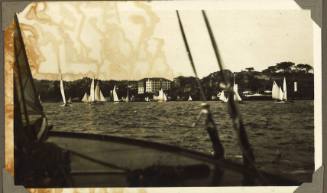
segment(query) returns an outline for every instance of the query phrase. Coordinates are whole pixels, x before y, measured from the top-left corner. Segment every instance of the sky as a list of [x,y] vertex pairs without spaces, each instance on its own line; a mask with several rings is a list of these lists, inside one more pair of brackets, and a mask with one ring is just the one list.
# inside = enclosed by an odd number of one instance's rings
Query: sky
[[[180,3],[170,2],[171,6],[166,7],[157,2],[49,2],[47,3],[31,3],[19,16],[20,21],[23,25],[24,40],[30,54],[29,61],[37,64],[38,69],[35,75],[45,77],[54,74],[63,73],[67,79],[80,76],[96,77],[102,79],[140,79],[146,77],[164,77],[170,79],[177,76],[193,76],[193,74],[178,24],[175,9],[179,8],[182,21],[194,61],[200,77],[203,77],[219,69],[200,8],[195,6],[187,7]],[[224,64],[224,68],[237,72],[253,66],[256,70],[262,70],[279,62],[288,61],[313,65],[313,41],[312,22],[309,11],[295,10],[257,10],[217,9],[213,7],[206,11]]]

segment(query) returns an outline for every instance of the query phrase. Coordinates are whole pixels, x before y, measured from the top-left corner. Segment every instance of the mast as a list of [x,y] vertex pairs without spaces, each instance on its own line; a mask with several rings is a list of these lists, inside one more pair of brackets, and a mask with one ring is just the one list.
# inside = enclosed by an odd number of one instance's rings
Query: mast
[[[188,56],[192,69],[195,75],[197,84],[200,91],[201,100],[203,101],[202,107],[205,112],[207,112],[206,115],[206,124],[205,122],[206,129],[211,140],[213,149],[214,151],[214,155],[218,160],[223,159],[224,159],[224,149],[220,141],[220,139],[216,123],[213,119],[212,113],[211,113],[209,105],[205,103],[206,99],[203,88],[200,81],[198,77],[197,71],[195,67],[191,53],[183,27],[178,10],[176,10],[177,17],[178,19],[179,25],[184,43]],[[200,116],[202,112],[202,110],[199,115]]]
[[[240,146],[243,156],[243,162],[245,166],[250,167],[248,166],[255,168],[254,163],[254,156],[252,148],[249,142],[242,118],[238,109],[237,105],[234,100],[232,92],[229,92],[228,103],[230,117],[232,118],[233,122],[233,126],[238,135],[237,134]],[[219,53],[217,44],[215,39],[208,19],[205,11],[203,10],[202,9],[202,14],[208,31],[209,35],[215,54],[220,71],[223,82],[228,86],[226,77],[225,76],[223,72],[223,67],[222,60]]]
[[206,101],[206,99],[203,88],[199,79],[198,76],[194,63],[192,55],[189,47],[185,33],[182,22],[181,21],[180,16],[178,11],[176,11],[178,20],[183,40],[184,40],[184,44],[188,55],[189,60],[193,70],[196,77],[196,81],[200,90],[201,97],[202,101]]
[[64,86],[62,78],[62,74],[60,72],[60,90],[62,98],[64,104],[66,104],[66,99],[64,90]]

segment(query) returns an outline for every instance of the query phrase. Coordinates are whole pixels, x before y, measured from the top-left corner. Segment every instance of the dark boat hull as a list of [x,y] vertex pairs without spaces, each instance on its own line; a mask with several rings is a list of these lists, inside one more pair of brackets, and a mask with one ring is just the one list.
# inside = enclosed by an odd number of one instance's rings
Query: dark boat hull
[[209,155],[168,145],[145,141],[119,137],[90,134],[55,132],[51,132],[48,141],[56,144],[62,148],[70,151],[72,187],[177,187],[181,186],[185,187],[192,186],[225,186],[284,185],[299,185],[299,183],[277,176],[261,172],[260,174],[250,169],[245,169],[241,164],[237,164],[227,160],[219,162]]

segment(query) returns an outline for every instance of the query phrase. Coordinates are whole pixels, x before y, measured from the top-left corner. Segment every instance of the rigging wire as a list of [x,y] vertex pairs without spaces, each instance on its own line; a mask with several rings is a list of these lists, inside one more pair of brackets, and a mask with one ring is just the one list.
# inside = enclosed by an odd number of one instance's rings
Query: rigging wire
[[195,67],[193,58],[191,54],[189,46],[187,42],[186,35],[185,37],[185,32],[182,24],[178,10],[176,10],[177,15],[180,28],[181,29],[182,35],[184,42],[188,55],[193,72],[195,74],[196,80],[197,83],[200,90],[201,99],[204,103],[206,100],[206,99],[203,87],[202,86],[199,78],[198,75],[197,71]]
[[224,159],[224,149],[220,141],[219,133],[218,132],[218,128],[214,120],[210,109],[210,105],[206,103],[206,99],[203,87],[202,86],[196,70],[192,56],[190,50],[186,37],[185,33],[180,17],[178,10],[176,10],[177,17],[178,19],[179,25],[184,42],[192,68],[196,78],[196,81],[200,90],[201,98],[203,102],[201,105],[202,109],[199,114],[196,121],[193,125],[194,127],[198,121],[204,113],[206,115],[205,126],[211,140],[214,152],[214,156],[219,160]]
[[249,142],[247,135],[241,115],[238,109],[237,105],[234,100],[234,92],[226,78],[224,72],[223,64],[216,41],[214,37],[212,29],[211,29],[209,20],[205,11],[203,10],[202,9],[202,13],[210,38],[215,54],[222,79],[226,87],[224,88],[227,90],[229,98],[228,103],[229,114],[232,119],[233,125],[234,130],[237,132],[237,135],[239,143],[243,156],[243,164],[247,167],[249,167],[253,169],[257,174],[263,183],[264,179],[260,172],[256,169],[255,162],[254,154],[250,143]]

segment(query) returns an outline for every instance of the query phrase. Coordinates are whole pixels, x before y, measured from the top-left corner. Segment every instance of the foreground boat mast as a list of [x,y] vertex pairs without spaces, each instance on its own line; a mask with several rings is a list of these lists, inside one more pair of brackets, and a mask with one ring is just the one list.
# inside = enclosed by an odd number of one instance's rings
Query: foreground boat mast
[[228,104],[230,117],[232,118],[234,130],[236,131],[239,142],[240,147],[243,155],[243,162],[244,166],[249,167],[255,169],[254,162],[255,158],[254,157],[253,151],[248,139],[247,135],[243,122],[242,118],[238,109],[237,105],[234,100],[234,93],[232,89],[230,87],[230,83],[228,83],[226,78],[223,72],[223,65],[222,60],[219,53],[218,47],[211,28],[208,18],[205,11],[203,10],[202,9],[202,14],[209,34],[210,38],[215,54],[220,71],[223,82],[226,85],[229,97],[228,96],[229,99]]
[[[211,112],[210,107],[206,102],[205,104],[206,98],[203,89],[203,88],[198,77],[198,76],[193,60],[189,46],[186,37],[182,23],[180,17],[178,10],[176,11],[181,32],[184,42],[188,55],[189,60],[196,78],[197,83],[200,90],[201,96],[202,101],[203,101],[202,105],[202,109],[197,119],[198,121],[203,113],[207,115],[205,123],[206,129],[210,137],[212,144],[214,152],[215,157],[218,159],[224,159],[224,149],[222,145],[220,140],[218,131],[217,126],[214,120]],[[195,123],[193,126],[197,125]]]

